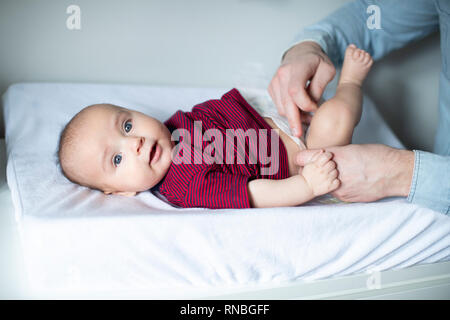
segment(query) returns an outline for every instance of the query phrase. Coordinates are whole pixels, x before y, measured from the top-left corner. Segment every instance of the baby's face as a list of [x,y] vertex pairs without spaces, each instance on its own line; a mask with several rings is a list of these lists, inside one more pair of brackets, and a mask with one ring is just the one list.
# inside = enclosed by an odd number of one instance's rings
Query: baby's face
[[159,121],[142,113],[120,107],[105,105],[94,105],[83,110],[83,121],[79,129],[80,145],[76,165],[89,184],[97,186],[107,194],[134,195],[138,192],[148,190],[157,184],[164,176],[168,170],[171,163],[171,155],[174,144],[171,140],[171,134],[167,127]]

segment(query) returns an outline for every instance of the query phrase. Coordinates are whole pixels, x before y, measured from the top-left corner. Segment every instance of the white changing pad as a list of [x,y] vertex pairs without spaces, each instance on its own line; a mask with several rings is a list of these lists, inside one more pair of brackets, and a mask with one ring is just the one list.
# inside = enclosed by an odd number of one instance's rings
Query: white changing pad
[[[176,209],[148,192],[144,192],[133,198],[110,196],[72,184],[59,173],[56,164],[56,151],[59,132],[70,118],[87,104],[109,102],[148,113],[163,121],[178,109],[189,110],[196,104],[212,98],[218,98],[230,89],[158,87],[131,85],[22,83],[11,86],[3,97],[8,161],[7,176],[19,225],[26,267],[31,288],[36,291],[63,290],[82,292],[100,290],[119,292],[126,290],[154,291],[159,289],[233,287],[262,284],[273,285],[301,279],[311,280],[376,270],[401,268],[419,264],[450,260],[450,217],[409,203],[399,197],[372,203],[313,205],[286,208],[232,210]],[[363,117],[355,133],[354,143],[384,143],[401,149],[401,144],[381,118],[370,100],[365,97]],[[325,99],[333,95],[328,89]]]

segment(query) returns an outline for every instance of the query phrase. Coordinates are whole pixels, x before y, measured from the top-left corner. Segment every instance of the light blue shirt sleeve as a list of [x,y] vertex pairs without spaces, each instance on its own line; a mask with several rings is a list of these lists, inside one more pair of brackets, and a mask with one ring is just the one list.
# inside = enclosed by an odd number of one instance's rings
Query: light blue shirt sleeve
[[[374,60],[378,60],[393,50],[403,47],[408,43],[422,38],[439,29],[439,17],[433,0],[380,0],[376,1],[360,0],[346,4],[318,23],[307,27],[296,36],[296,43],[308,40],[317,42],[336,66],[341,66],[346,47],[352,43],[370,53]],[[379,29],[373,27],[372,20],[377,14],[379,19]],[[378,8],[375,12],[373,8]]]
[[[342,64],[346,47],[352,43],[370,53],[374,60],[378,60],[390,52],[439,30],[441,38],[442,68],[440,76],[439,99],[439,120],[433,153],[414,150],[415,160],[413,178],[407,201],[421,205],[446,214],[450,214],[450,47],[450,0],[380,0],[376,1],[358,0],[345,5],[316,24],[306,27],[295,39],[294,44],[306,41],[313,41],[319,44],[332,61],[336,67]],[[374,15],[378,14],[379,25],[374,25]],[[377,13],[371,6],[376,6]]]
[[446,214],[450,214],[450,156],[445,156],[417,150],[414,150],[415,158],[414,170],[412,182],[407,200],[410,202],[424,206]]

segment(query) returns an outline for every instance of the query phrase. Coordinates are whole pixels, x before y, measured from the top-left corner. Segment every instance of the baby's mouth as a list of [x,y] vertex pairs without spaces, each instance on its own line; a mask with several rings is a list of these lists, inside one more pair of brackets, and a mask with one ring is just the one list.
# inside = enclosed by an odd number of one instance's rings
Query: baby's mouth
[[149,164],[153,164],[151,163],[154,162],[158,160],[160,153],[160,147],[157,142],[155,142],[150,151],[149,160]]

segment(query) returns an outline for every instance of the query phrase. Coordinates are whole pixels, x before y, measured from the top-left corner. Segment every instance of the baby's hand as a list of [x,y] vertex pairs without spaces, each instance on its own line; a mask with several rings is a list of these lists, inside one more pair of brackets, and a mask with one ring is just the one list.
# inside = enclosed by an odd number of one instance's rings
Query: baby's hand
[[339,187],[340,182],[337,178],[338,176],[338,172],[336,168],[336,164],[332,159],[332,154],[321,149],[317,154],[312,157],[312,161],[303,167],[301,173],[307,182],[313,192],[314,196],[319,196],[333,191]]

